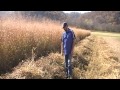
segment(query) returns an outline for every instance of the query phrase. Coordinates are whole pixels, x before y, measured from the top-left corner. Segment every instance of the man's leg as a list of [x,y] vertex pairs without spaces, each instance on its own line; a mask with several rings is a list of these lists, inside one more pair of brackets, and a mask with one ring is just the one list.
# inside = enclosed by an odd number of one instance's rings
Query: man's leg
[[68,57],[68,73],[69,77],[72,77],[72,69],[71,60],[72,58],[70,54]]
[[68,77],[68,73],[69,75],[68,70],[68,55],[65,55],[65,69],[67,79]]

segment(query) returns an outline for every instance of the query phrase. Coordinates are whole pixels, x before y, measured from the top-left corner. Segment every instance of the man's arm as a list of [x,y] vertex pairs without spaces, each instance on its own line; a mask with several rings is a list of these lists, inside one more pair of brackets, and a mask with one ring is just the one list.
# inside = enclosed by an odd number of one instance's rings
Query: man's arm
[[61,38],[61,55],[63,55],[63,35]]
[[72,56],[73,54],[74,47],[75,43],[75,40],[73,40],[72,48],[71,53]]
[[63,42],[61,42],[61,55],[63,55]]
[[72,35],[73,33],[73,42],[72,46],[71,55],[73,55],[73,52],[75,43],[76,37],[73,31]]

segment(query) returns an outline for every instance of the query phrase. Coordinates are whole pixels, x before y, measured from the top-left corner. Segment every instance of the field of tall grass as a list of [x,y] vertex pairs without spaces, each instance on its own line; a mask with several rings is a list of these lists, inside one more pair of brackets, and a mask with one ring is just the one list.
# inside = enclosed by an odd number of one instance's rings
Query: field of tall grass
[[[33,59],[36,58],[47,55],[52,52],[60,52],[60,42],[61,36],[64,30],[63,30],[61,26],[62,24],[59,22],[46,19],[44,19],[40,21],[32,20],[28,20],[21,17],[17,18],[12,17],[10,18],[5,18],[0,20],[0,73],[2,73],[5,71],[9,70],[15,66],[20,62],[25,59],[33,57]],[[74,28],[72,26],[72,28],[75,33],[77,38],[76,41],[77,42],[80,40],[84,39],[85,37],[90,35],[90,32],[85,30]]]
[[[74,50],[72,61],[73,79],[119,79],[120,77],[120,69],[119,59],[113,51],[109,46],[105,40],[101,37],[100,37],[92,35],[88,37],[87,37],[81,41],[76,44]],[[1,79],[65,79],[65,74],[64,61],[64,57],[59,53],[50,53],[48,56],[42,57],[36,61],[29,59],[26,60],[26,61],[19,63],[20,64],[16,66],[11,73],[7,73],[0,76]]]

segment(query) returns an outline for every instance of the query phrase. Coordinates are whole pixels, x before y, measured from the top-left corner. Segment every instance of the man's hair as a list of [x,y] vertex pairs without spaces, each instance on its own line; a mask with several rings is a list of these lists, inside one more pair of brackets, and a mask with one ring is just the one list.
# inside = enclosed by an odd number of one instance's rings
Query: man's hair
[[63,24],[63,28],[64,27],[68,26],[67,22],[64,22]]

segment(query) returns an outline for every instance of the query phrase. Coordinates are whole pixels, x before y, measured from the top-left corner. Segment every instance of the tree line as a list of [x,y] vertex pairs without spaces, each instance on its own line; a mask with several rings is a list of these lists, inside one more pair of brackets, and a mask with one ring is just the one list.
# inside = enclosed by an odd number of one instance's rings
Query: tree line
[[94,30],[104,31],[115,32],[120,32],[120,11],[91,11],[93,12],[84,13],[86,14],[75,13],[71,13],[66,16],[68,16],[67,18],[67,22],[68,22],[72,25],[80,28]]
[[113,32],[120,32],[120,11],[94,11],[86,13],[83,14],[74,12],[70,13],[65,13],[62,11],[16,11],[15,13],[17,14],[18,13],[25,17],[36,17],[34,18],[39,19],[45,17],[53,20],[57,20],[62,22],[65,21],[69,23],[69,25],[74,26],[80,28],[92,30],[106,31]]

